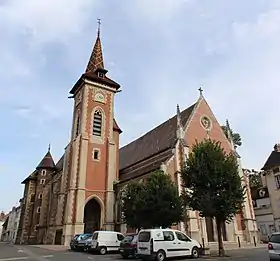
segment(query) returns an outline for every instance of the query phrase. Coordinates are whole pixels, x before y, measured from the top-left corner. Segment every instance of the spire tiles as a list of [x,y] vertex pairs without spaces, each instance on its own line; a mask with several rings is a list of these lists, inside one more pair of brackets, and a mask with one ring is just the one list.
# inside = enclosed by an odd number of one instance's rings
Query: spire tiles
[[98,69],[104,69],[104,64],[103,60],[102,47],[100,37],[100,29],[101,21],[102,20],[98,19],[98,25],[97,38],[91,54],[88,64],[86,68],[86,73],[93,73]]

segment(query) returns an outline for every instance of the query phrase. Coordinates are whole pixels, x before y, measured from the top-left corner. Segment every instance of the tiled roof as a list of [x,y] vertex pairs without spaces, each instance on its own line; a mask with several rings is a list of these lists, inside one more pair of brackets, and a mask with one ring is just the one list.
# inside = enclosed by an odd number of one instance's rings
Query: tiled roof
[[265,171],[271,169],[275,167],[280,166],[280,152],[276,150],[272,151],[270,155],[264,165],[262,169],[263,170]]
[[56,164],[56,166],[55,166],[57,171],[61,171],[63,169],[64,155],[64,153],[62,156]]
[[[177,117],[176,115],[171,118],[147,133],[136,140],[121,148],[119,152],[120,161],[119,164],[119,170],[122,170],[137,163],[158,153],[166,150],[174,146],[176,139],[177,121]],[[181,121],[183,126],[185,125],[191,114],[196,104],[196,103],[181,112]]]
[[37,167],[36,169],[40,169],[44,168],[48,169],[46,168],[51,168],[55,169],[55,164],[51,154],[50,151],[48,151]]

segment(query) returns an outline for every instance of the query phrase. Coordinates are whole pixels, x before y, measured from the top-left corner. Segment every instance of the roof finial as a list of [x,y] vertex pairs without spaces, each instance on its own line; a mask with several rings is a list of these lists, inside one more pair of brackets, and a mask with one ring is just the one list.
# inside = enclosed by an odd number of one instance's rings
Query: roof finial
[[176,132],[177,138],[182,139],[183,137],[183,132],[181,118],[181,114],[179,104],[177,104],[177,116],[176,114],[177,118],[177,130]]
[[50,152],[51,146],[51,144],[49,142],[48,148],[48,152]]
[[97,35],[98,39],[100,36],[100,32],[101,20],[99,17],[97,20],[98,26],[98,30]]
[[177,105],[177,116],[181,115],[180,114],[180,108],[178,103]]
[[200,96],[202,96],[203,91],[202,86],[202,84],[199,89],[198,89],[200,93]]

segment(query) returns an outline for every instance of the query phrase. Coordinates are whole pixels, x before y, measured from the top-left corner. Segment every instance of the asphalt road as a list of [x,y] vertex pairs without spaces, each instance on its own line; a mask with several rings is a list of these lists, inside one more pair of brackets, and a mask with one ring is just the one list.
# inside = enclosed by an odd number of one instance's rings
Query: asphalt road
[[[25,261],[23,260],[32,261],[91,261],[112,261],[123,260],[119,254],[108,254],[104,256],[97,255],[78,252],[74,252],[69,250],[57,251],[52,250],[48,250],[41,248],[23,245],[15,245],[3,243],[0,243],[0,261]],[[197,261],[216,260],[225,260],[234,261],[238,260],[243,261],[269,261],[268,255],[266,249],[262,248],[263,249],[247,249],[233,250],[226,252],[230,257],[221,258],[211,257],[205,257],[197,259]],[[192,260],[190,259],[178,259],[181,260]]]

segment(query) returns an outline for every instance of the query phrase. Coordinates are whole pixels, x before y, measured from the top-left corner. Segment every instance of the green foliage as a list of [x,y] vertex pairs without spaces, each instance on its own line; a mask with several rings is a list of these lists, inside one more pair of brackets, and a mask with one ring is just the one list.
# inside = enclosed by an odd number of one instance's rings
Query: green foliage
[[[230,129],[230,131],[233,141],[234,146],[235,144],[235,148],[242,145],[242,142],[241,137],[239,133],[234,133],[232,129]],[[224,133],[227,138],[228,139],[229,139],[227,130],[227,126],[221,126],[222,129]]]
[[219,142],[208,140],[206,140],[194,145],[185,165],[182,172],[183,187],[188,188],[184,194],[184,201],[186,205],[200,212],[201,215],[207,217],[215,217],[221,220],[231,220],[240,209],[244,200],[244,189],[241,184],[241,179],[238,173],[238,166],[236,158],[233,154],[227,154],[221,147]]
[[127,185],[122,196],[122,210],[124,214],[124,221],[130,226],[136,228],[150,228],[162,226],[163,227],[169,227],[173,224],[182,220],[183,212],[182,201],[178,193],[178,190],[176,186],[169,175],[165,175],[163,171],[156,171],[151,173],[145,182],[141,183],[132,182]]
[[244,201],[245,191],[241,184],[241,179],[239,175],[238,166],[236,158],[233,154],[227,154],[221,147],[219,142],[212,141],[209,139],[194,145],[190,154],[183,168],[182,175],[183,186],[186,187],[183,196],[185,205],[199,212],[201,216],[215,218],[216,221],[219,247],[219,255],[224,256],[223,244],[221,234],[221,226],[223,222],[232,220],[235,214],[239,212]]
[[250,175],[249,176],[249,185],[251,188],[255,187],[260,188],[262,186],[261,177],[259,174],[252,174]]

